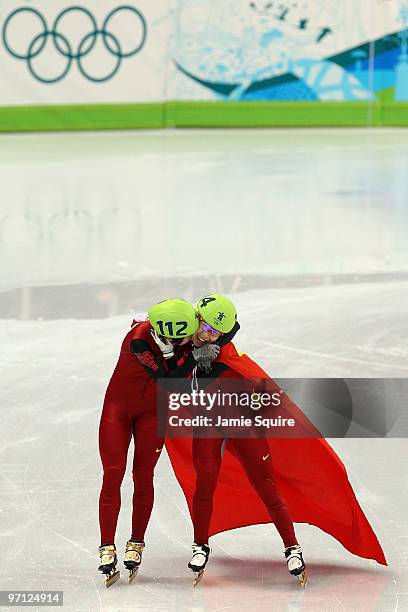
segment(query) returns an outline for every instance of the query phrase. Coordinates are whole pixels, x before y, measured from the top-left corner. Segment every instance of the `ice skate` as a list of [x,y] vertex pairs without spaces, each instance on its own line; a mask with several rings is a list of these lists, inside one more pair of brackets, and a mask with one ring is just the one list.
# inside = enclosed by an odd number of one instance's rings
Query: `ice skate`
[[307,576],[304,562],[302,554],[302,549],[300,545],[295,545],[285,549],[285,556],[287,563],[289,572],[298,578],[300,585],[304,588],[307,582]]
[[127,570],[129,571],[128,582],[130,584],[136,576],[141,563],[142,557],[142,553],[145,546],[144,542],[138,542],[129,540],[126,545],[125,553],[124,558],[124,564]]
[[116,570],[117,560],[116,549],[115,545],[104,545],[99,547],[100,563],[98,569],[105,577],[105,585],[107,588],[113,585],[120,577],[120,572]]
[[187,566],[192,570],[194,575],[192,583],[194,587],[199,583],[203,575],[209,557],[210,549],[208,545],[194,543],[192,547],[193,555],[191,560]]

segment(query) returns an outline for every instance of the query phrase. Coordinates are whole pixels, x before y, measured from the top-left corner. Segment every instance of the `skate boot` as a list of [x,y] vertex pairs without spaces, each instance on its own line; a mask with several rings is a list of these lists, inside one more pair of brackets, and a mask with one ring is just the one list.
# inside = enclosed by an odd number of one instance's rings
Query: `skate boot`
[[285,549],[285,556],[287,563],[289,572],[298,578],[300,583],[303,588],[306,586],[307,580],[307,576],[304,562],[302,554],[302,549],[300,545],[295,545]]
[[100,563],[98,569],[105,577],[105,585],[107,588],[114,584],[120,577],[120,572],[116,570],[117,560],[116,549],[115,545],[103,545],[99,547]]
[[140,542],[129,540],[126,545],[125,553],[124,558],[124,564],[127,570],[129,571],[128,582],[130,584],[136,576],[141,563],[142,557],[142,553],[145,546],[144,542]]
[[209,557],[210,551],[210,546],[203,544],[199,544],[193,543],[192,547],[193,555],[191,560],[187,566],[193,571],[194,575],[192,583],[194,587],[198,584],[201,579]]

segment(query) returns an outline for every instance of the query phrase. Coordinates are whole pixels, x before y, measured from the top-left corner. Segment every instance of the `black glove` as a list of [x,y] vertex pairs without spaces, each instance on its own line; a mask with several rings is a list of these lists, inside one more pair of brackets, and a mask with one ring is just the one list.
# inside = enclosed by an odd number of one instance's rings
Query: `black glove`
[[207,343],[200,347],[193,348],[192,353],[193,357],[197,362],[200,370],[200,362],[208,364],[210,367],[212,361],[217,358],[220,351],[220,347],[216,344],[211,343]]
[[209,359],[204,359],[206,360],[201,360],[197,362],[197,370],[201,372],[208,375],[212,373],[212,361]]

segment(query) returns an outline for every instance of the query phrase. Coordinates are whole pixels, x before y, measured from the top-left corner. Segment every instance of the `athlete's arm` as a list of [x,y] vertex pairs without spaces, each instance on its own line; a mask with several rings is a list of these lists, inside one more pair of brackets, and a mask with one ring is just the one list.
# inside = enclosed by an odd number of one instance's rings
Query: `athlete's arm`
[[218,340],[214,343],[219,345],[220,347],[224,346],[233,339],[240,328],[238,321],[236,321],[231,331],[220,336]]
[[197,363],[192,353],[191,353],[186,357],[181,365],[169,370],[166,369],[160,361],[154,355],[149,345],[145,340],[136,339],[131,341],[130,345],[130,349],[132,353],[138,361],[155,381],[162,378],[186,378],[193,370]]
[[211,371],[208,373],[197,368],[197,378],[205,379],[204,387],[209,383],[219,377],[222,373],[226,371],[229,367],[228,365],[222,362],[212,362],[211,366]]

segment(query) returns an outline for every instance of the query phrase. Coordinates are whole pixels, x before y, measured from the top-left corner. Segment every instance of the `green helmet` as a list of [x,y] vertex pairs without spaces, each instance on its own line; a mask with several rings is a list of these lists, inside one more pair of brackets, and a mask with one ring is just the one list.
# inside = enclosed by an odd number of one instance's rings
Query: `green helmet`
[[199,326],[199,320],[197,311],[190,303],[182,299],[171,298],[160,302],[149,309],[148,313],[148,317],[154,330],[160,335],[169,338],[181,339],[195,333]]
[[236,307],[227,297],[217,294],[211,294],[201,298],[197,304],[198,312],[204,321],[209,325],[221,333],[228,333],[234,326],[236,319]]

